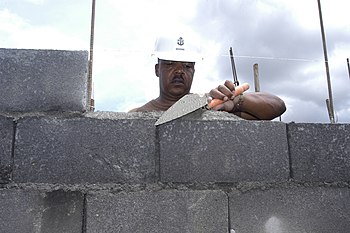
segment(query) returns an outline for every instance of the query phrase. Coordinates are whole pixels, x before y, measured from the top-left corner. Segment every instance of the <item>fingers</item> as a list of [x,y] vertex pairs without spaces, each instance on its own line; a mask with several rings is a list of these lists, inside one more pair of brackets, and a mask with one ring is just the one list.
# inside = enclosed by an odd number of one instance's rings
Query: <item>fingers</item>
[[225,85],[220,85],[216,88],[211,90],[209,93],[210,96],[215,99],[220,99],[226,101],[229,99],[231,99],[234,97],[234,93],[235,87],[232,81],[230,81],[226,80],[224,84]]
[[216,88],[211,90],[209,93],[208,104],[209,102],[208,107],[209,109],[222,111],[231,112],[234,108],[234,104],[233,100],[234,100],[236,96],[238,96],[250,88],[248,83],[243,83],[242,85],[235,87],[234,83],[232,81],[226,80],[224,84],[225,85],[220,85]]
[[229,87],[229,89],[232,93],[235,89],[235,86],[233,82],[229,80],[226,80],[224,84],[228,89]]
[[232,98],[234,93],[233,92],[230,88],[225,85],[219,85],[217,89],[226,97],[227,97],[226,101],[227,100]]
[[227,101],[215,106],[216,107],[211,108],[212,110],[221,111],[231,112],[233,110],[234,106],[234,102],[232,100],[228,100],[230,101]]
[[228,97],[216,88],[217,89],[212,89],[209,93],[209,94],[212,98],[213,99],[218,99],[226,101],[228,98]]

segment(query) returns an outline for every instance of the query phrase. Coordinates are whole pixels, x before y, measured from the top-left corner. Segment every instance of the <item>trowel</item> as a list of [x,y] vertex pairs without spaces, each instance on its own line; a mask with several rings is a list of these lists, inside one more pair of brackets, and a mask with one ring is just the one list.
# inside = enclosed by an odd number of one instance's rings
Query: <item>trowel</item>
[[195,111],[198,109],[203,108],[208,104],[207,97],[206,95],[194,94],[187,94],[180,99],[174,104],[166,111],[160,117],[155,124],[157,126],[176,119]]
[[[205,95],[195,94],[187,94],[180,99],[174,104],[166,111],[160,117],[155,124],[157,126],[165,123],[174,120],[191,113],[201,108],[209,110],[225,102],[224,100],[214,99],[208,102],[208,96],[204,94]],[[249,84],[245,83],[240,86],[237,86],[234,92],[234,96],[237,96],[241,94],[249,88]]]

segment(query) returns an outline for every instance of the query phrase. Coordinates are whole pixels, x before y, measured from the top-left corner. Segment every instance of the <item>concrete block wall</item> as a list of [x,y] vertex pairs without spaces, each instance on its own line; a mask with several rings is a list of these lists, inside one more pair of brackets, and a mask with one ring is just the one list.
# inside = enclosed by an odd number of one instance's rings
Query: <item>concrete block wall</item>
[[0,112],[7,112],[55,111],[83,111],[87,110],[87,65],[86,61],[88,57],[88,51],[70,51],[48,50],[14,49],[6,49],[0,48]]
[[[86,73],[81,72],[80,82],[66,78],[77,75],[75,68],[67,67],[72,73],[56,77],[58,82],[62,79],[68,84],[72,80],[82,87],[77,99],[75,89],[65,89],[66,98],[74,102],[59,102],[60,107],[47,107],[50,103],[41,104],[33,102],[27,106],[19,100],[11,103],[0,102],[0,232],[170,232],[209,232],[242,233],[269,232],[273,233],[298,232],[348,232],[350,228],[350,154],[350,124],[324,124],[288,123],[273,121],[245,121],[225,113],[200,110],[190,115],[169,123],[155,127],[155,123],[162,112],[142,113],[87,112],[85,103]],[[46,59],[45,64],[51,67],[63,67],[59,64],[68,53],[75,57],[86,53],[79,51],[55,51],[55,59]],[[21,54],[22,50],[8,50],[0,52],[0,60],[17,59],[7,54]],[[32,90],[41,88],[45,79],[29,80]],[[70,66],[86,67],[87,61],[86,56],[78,63],[71,63]],[[38,70],[33,62],[27,75],[33,78]],[[12,84],[7,79],[12,78],[10,73],[0,77],[2,83]],[[25,51],[34,57],[39,54],[53,51]],[[50,99],[50,95],[61,95],[53,89],[42,99]],[[20,70],[27,64],[18,62],[15,68]],[[0,91],[14,88],[0,86]]]

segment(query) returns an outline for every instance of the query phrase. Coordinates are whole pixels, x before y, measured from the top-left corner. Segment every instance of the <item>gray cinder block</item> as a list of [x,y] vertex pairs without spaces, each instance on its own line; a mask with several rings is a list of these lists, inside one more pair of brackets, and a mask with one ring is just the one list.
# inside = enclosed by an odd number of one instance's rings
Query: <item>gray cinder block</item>
[[62,233],[79,233],[82,231],[83,217],[83,195],[78,192],[67,192],[60,190],[45,193],[43,192],[24,190],[0,190],[0,211],[1,215],[0,220],[0,232],[22,232],[35,233],[39,232]]
[[13,136],[14,124],[13,119],[1,116],[0,117],[0,184],[2,183],[6,183],[10,182],[12,167],[11,169],[12,159],[12,146]]
[[290,150],[293,178],[297,180],[318,182],[350,181],[350,124],[317,124],[295,123],[290,123],[288,126],[288,134]]
[[210,233],[214,232],[221,233],[227,233],[228,225],[228,202],[227,197],[222,191],[184,191],[168,190],[170,191],[146,192],[124,193],[115,194],[93,195],[87,195],[87,233],[110,232],[125,232],[142,233],[146,232],[153,233],[161,232],[182,233]]
[[285,124],[280,122],[233,120],[220,120],[207,118],[194,120],[188,119],[181,119],[159,126],[158,131],[160,143],[160,180],[166,182],[226,182],[287,180],[289,176],[289,165],[286,129]]
[[350,190],[347,188],[305,187],[290,187],[288,188],[279,188],[268,190],[252,190],[248,192],[231,194],[229,196],[230,209],[231,227],[234,231],[230,232],[249,233],[259,233],[263,232],[284,233],[300,232],[317,233],[342,232],[348,232],[350,228],[350,223],[349,219],[350,213],[350,207],[349,203],[350,197]]
[[88,51],[82,51],[41,50],[24,49],[0,49],[0,112],[17,112],[40,111],[87,111],[87,67]]
[[129,182],[134,183],[155,181],[155,136],[154,119],[137,118],[128,120],[125,115],[116,113],[110,118],[87,117],[28,117],[18,120],[14,161],[14,181],[19,182],[62,183],[74,184],[79,183],[102,183]]

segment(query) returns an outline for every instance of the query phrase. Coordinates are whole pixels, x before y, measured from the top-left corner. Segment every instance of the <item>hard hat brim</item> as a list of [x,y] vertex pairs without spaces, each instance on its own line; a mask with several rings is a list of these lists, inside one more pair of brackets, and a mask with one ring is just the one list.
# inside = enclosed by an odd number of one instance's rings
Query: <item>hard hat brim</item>
[[178,51],[174,51],[170,52],[157,52],[153,54],[153,55],[162,60],[180,61],[183,62],[196,62],[200,60],[201,60],[201,58],[198,53],[193,53]]

